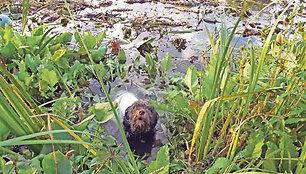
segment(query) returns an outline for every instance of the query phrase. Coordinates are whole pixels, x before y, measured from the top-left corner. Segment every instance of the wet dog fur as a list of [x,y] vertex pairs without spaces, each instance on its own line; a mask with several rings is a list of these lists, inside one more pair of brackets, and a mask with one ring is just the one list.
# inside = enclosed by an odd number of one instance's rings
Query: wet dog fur
[[131,137],[140,138],[153,133],[155,132],[155,127],[157,123],[159,116],[152,104],[147,101],[143,100],[138,100],[126,109],[123,120],[123,124],[127,137]]
[[156,133],[155,127],[157,123],[159,116],[152,104],[144,100],[138,100],[126,109],[123,119],[123,125],[127,139],[130,145],[131,149],[136,155],[143,156],[146,154],[150,154],[152,148],[155,141],[155,131]]

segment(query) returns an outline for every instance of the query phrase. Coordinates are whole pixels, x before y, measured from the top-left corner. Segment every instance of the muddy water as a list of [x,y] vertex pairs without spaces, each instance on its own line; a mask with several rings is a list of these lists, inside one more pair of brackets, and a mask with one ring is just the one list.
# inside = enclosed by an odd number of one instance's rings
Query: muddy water
[[[175,63],[176,67],[175,71],[180,72],[185,72],[186,67],[194,63],[199,69],[200,62],[196,60],[192,63],[190,63],[190,59],[198,57],[209,44],[207,34],[204,28],[204,22],[212,33],[215,28],[219,28],[222,21],[226,24],[228,28],[232,27],[238,18],[238,14],[223,12],[227,7],[238,8],[241,3],[237,0],[229,0],[216,7],[195,1],[194,2],[198,4],[190,7],[178,6],[156,2],[151,2],[127,4],[124,0],[113,0],[112,5],[101,9],[103,13],[110,13],[118,18],[118,22],[114,24],[112,28],[107,29],[107,33],[108,39],[124,39],[124,34],[121,28],[125,27],[131,30],[131,38],[126,39],[126,43],[121,45],[128,55],[129,60],[131,60],[139,54],[135,46],[141,39],[154,38],[153,47],[159,45],[158,57],[162,58],[167,51],[176,58]],[[184,22],[187,24],[178,27],[166,26],[146,28],[140,27],[136,30],[131,23],[134,19],[141,18],[153,20],[158,20],[162,17],[167,17],[171,18],[171,22],[176,23]],[[252,7],[255,7],[249,11],[254,14],[268,2],[267,0],[262,0],[255,3],[250,1],[249,4],[253,3]],[[271,16],[269,18],[259,19],[262,26],[269,24],[273,15],[266,11],[265,16]],[[255,41],[260,38],[252,36],[249,37],[240,38],[237,46],[244,44],[249,38]],[[193,33],[173,34],[176,32],[189,31],[195,30]],[[184,45],[175,44],[176,39],[182,39]],[[238,29],[238,32],[243,32],[244,27],[241,25],[247,21],[243,21]],[[115,12],[116,9],[125,9],[130,11],[122,12]],[[91,28],[91,32],[98,32],[102,30],[96,28]],[[190,12],[179,11],[181,8],[189,10]],[[91,1],[97,3],[101,1]],[[164,21],[168,19],[160,19]],[[238,36],[234,39],[238,40]],[[178,47],[182,45],[182,49]]]
[[[160,60],[168,51],[174,58],[172,71],[167,73],[171,76],[177,75],[180,76],[185,72],[187,67],[193,64],[199,69],[201,65],[200,58],[201,53],[206,49],[209,44],[207,34],[205,30],[204,23],[212,33],[216,28],[220,28],[221,22],[224,22],[229,30],[233,27],[239,16],[235,11],[240,9],[242,5],[240,1],[234,0],[221,1],[217,7],[197,1],[193,1],[197,5],[191,6],[179,6],[171,4],[156,2],[135,3],[129,4],[122,0],[113,0],[112,5],[95,9],[88,8],[78,14],[89,13],[93,13],[102,12],[111,16],[116,20],[112,27],[106,28],[107,32],[107,40],[112,40],[117,39],[122,41],[121,46],[126,53],[127,59],[127,64],[131,63],[133,59],[137,57],[139,53],[136,46],[140,41],[150,38],[155,38],[152,44],[155,47],[160,46],[157,53]],[[146,95],[158,97],[164,93],[157,88],[148,88],[142,83],[144,79],[137,74],[128,74],[130,81],[120,86],[122,87],[115,87],[112,94],[115,97],[118,91],[127,90],[134,92],[141,97],[145,97]],[[273,23],[273,12],[278,8],[272,7],[264,11],[255,22],[257,21],[261,27]],[[269,1],[265,0],[259,1],[249,1],[246,5],[251,6],[250,15],[254,15]],[[240,37],[240,35],[236,35],[231,43],[235,43],[239,39],[237,47],[241,46],[250,39],[260,44],[260,38],[256,36]],[[88,19],[83,19],[83,30],[89,30],[94,33],[98,33],[104,30],[104,28],[97,28],[94,23]],[[186,25],[176,26],[167,26],[165,25],[150,27],[150,22],[155,21],[159,21],[177,23],[183,23]],[[238,27],[238,32],[242,33],[245,27],[242,25],[250,19],[245,17]],[[131,36],[125,40],[124,37],[123,27],[131,30]],[[134,27],[133,23],[138,20],[143,21],[150,20],[149,24],[145,23],[143,25]],[[119,78],[111,85],[115,86],[121,83]],[[101,1],[92,0],[92,3],[97,4]],[[141,58],[140,62],[145,62],[144,58]],[[94,82],[92,88],[99,83]],[[181,42],[175,43],[177,40],[181,40]]]

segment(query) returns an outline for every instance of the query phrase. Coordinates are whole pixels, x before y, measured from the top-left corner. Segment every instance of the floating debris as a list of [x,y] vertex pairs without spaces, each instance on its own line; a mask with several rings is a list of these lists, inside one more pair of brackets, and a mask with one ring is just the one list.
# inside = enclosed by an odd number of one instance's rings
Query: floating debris
[[178,49],[179,52],[183,51],[182,50],[186,49],[187,46],[186,45],[187,42],[186,39],[180,38],[172,38],[171,41],[172,45],[177,49]]

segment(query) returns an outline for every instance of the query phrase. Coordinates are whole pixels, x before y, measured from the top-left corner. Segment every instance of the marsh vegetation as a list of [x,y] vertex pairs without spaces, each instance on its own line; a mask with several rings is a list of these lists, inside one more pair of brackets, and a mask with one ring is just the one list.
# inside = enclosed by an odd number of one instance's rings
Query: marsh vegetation
[[[0,9],[3,13],[8,11],[14,23],[0,27],[0,173],[247,173],[251,172],[266,173],[306,173],[305,161],[306,155],[306,126],[305,99],[306,56],[305,5],[299,1],[281,1],[271,2],[252,10],[248,7],[255,2],[243,1],[234,7],[224,6],[221,11],[235,20],[231,23],[209,17],[209,10],[200,11],[207,6],[221,8],[223,3],[216,1],[126,1],[123,8],[114,8],[112,13],[101,12],[93,13],[87,25],[82,25],[80,17],[85,7],[98,8],[110,7],[112,1],[102,1],[98,4],[92,4],[85,1],[78,4],[73,1],[39,2],[26,0],[20,1],[9,0],[0,4]],[[150,162],[133,154],[123,131],[114,100],[121,90],[128,90],[149,101],[156,109],[162,121],[160,125],[167,142],[159,145],[159,151]],[[130,12],[129,5],[148,5],[166,6],[172,10],[180,10],[171,16],[135,16],[132,21],[127,17],[131,25],[122,25],[126,18],[116,16],[113,12]],[[251,21],[259,14],[272,7],[282,9],[269,18],[272,22],[266,25]],[[122,144],[118,143],[115,137],[105,132],[113,131],[103,125],[115,116]],[[189,25],[185,21],[176,22],[175,14],[180,12],[184,14],[199,17]],[[41,9],[53,10],[59,17],[56,26],[53,18],[46,19],[47,13],[41,13]],[[195,44],[191,41],[204,34],[208,43]],[[94,23],[94,28],[87,27]],[[38,15],[31,9],[35,9]]]

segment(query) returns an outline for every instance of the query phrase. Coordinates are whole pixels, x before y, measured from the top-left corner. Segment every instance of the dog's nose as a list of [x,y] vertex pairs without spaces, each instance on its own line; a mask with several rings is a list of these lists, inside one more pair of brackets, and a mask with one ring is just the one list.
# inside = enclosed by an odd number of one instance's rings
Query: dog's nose
[[143,117],[139,117],[138,120],[143,120]]

